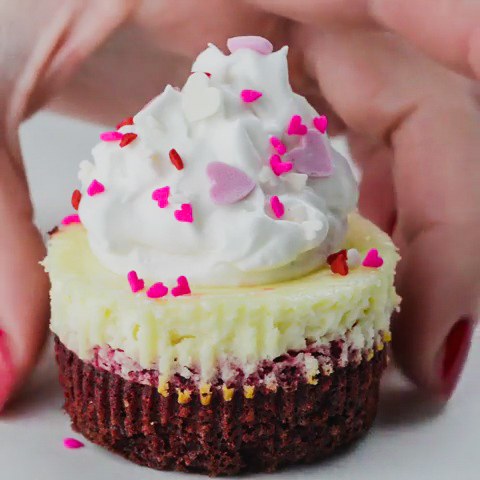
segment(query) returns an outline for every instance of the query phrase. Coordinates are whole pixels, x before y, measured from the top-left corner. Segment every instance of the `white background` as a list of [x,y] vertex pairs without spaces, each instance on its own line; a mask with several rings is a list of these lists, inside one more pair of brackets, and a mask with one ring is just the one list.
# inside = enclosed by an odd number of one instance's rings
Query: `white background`
[[[376,480],[479,480],[480,474],[480,337],[477,331],[473,350],[463,378],[454,398],[446,408],[442,409],[423,398],[394,372],[389,372],[385,379],[379,415],[375,427],[366,439],[344,454],[319,465],[292,468],[279,474],[254,476],[261,479]],[[57,383],[50,345],[38,370],[16,403],[0,416],[0,480],[119,480],[184,479],[205,478],[200,476],[153,471],[136,466],[89,443],[82,450],[65,450],[62,445],[63,438],[69,436],[81,437],[71,433],[68,418],[62,413],[62,395]],[[101,128],[47,114],[40,114],[23,126],[22,141],[36,212],[37,223],[44,232],[50,229],[66,214],[71,212],[69,204],[71,192],[76,186],[76,172],[79,161],[88,157],[90,149],[97,140]]]

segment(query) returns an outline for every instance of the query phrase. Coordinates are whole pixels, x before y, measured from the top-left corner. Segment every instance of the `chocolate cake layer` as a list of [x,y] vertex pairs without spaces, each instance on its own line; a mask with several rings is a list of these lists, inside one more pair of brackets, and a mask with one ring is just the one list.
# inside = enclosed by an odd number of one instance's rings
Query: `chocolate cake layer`
[[107,372],[81,360],[56,338],[56,353],[60,371],[60,380],[65,392],[65,409],[71,418],[74,429],[92,441],[139,464],[158,469],[208,473],[212,475],[225,475],[248,471],[272,471],[290,464],[311,462],[327,456],[358,438],[370,428],[377,410],[380,377],[386,363],[386,350],[377,352],[371,360],[337,369],[329,376],[319,376],[317,385],[302,383],[293,389],[281,388],[274,392],[258,388],[252,398],[245,398],[243,391],[236,391],[231,401],[224,400],[221,389],[213,389],[210,404],[202,406],[198,392],[192,392],[190,403],[180,404],[175,390],[163,397],[154,387],[128,381],[115,374]]

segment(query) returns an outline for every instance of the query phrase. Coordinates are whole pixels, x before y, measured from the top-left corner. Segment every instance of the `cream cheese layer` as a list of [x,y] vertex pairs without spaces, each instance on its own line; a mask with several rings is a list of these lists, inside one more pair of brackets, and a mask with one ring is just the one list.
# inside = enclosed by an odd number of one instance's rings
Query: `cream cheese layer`
[[377,333],[389,331],[389,317],[399,301],[393,286],[395,266],[399,257],[389,237],[368,221],[356,214],[351,214],[343,248],[356,248],[363,256],[372,248],[377,249],[385,263],[379,268],[358,267],[351,269],[347,276],[336,275],[326,266],[296,280],[254,287],[195,288],[191,295],[174,298],[170,296],[154,300],[141,293],[133,294],[123,276],[114,273],[104,267],[90,249],[85,228],[81,225],[62,226],[50,239],[44,264],[51,278],[51,329],[69,349],[74,351],[84,360],[92,360],[96,346],[121,350],[144,369],[157,369],[164,379],[176,373],[188,376],[193,370],[203,383],[221,376],[223,365],[234,365],[243,369],[248,376],[262,360],[271,360],[290,350],[301,350],[312,344],[324,345],[331,341],[348,337],[351,346],[360,350],[373,347]]

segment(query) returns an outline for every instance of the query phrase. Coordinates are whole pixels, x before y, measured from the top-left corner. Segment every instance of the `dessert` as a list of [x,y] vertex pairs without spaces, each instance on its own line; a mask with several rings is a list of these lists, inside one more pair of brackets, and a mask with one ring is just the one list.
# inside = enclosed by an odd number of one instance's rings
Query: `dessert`
[[81,189],[72,194],[72,205],[79,212],[68,216],[51,236],[44,265],[51,278],[51,323],[67,410],[74,428],[88,439],[138,463],[155,468],[204,472],[213,475],[276,469],[287,464],[317,460],[354,441],[367,431],[375,417],[380,377],[385,365],[390,315],[399,303],[392,283],[398,255],[389,237],[355,211],[358,189],[349,164],[328,142],[326,117],[320,115],[289,85],[286,47],[274,52],[268,40],[257,37],[230,38],[227,54],[212,45],[199,55],[182,90],[169,86],[138,113],[120,123],[116,130],[101,134],[101,141],[93,150],[93,162],[84,161],[80,168]]

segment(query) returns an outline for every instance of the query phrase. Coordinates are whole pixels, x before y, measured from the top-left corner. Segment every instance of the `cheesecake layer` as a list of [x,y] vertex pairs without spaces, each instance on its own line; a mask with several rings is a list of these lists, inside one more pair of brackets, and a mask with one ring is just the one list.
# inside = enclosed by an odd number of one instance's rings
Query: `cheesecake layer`
[[257,370],[259,362],[274,359],[291,350],[299,351],[328,344],[332,341],[345,341],[348,348],[364,351],[373,348],[381,332],[388,332],[390,316],[399,301],[393,286],[394,270],[399,257],[389,237],[372,224],[354,213],[350,218],[344,248],[356,248],[364,256],[372,247],[378,250],[384,261],[380,268],[356,267],[346,276],[334,274],[327,265],[300,279],[271,285],[235,288],[197,288],[188,296],[177,297],[167,296],[156,300],[148,298],[144,291],[133,294],[125,278],[109,271],[102,266],[90,250],[85,229],[80,225],[70,225],[62,228],[50,238],[47,257],[43,263],[51,278],[51,329],[65,346],[76,353],[81,360],[92,361],[98,348],[106,347],[124,352],[127,357],[145,369],[155,369],[166,382],[175,373],[187,378],[195,371],[199,382],[205,383],[224,376],[222,365],[236,364],[248,376]]

